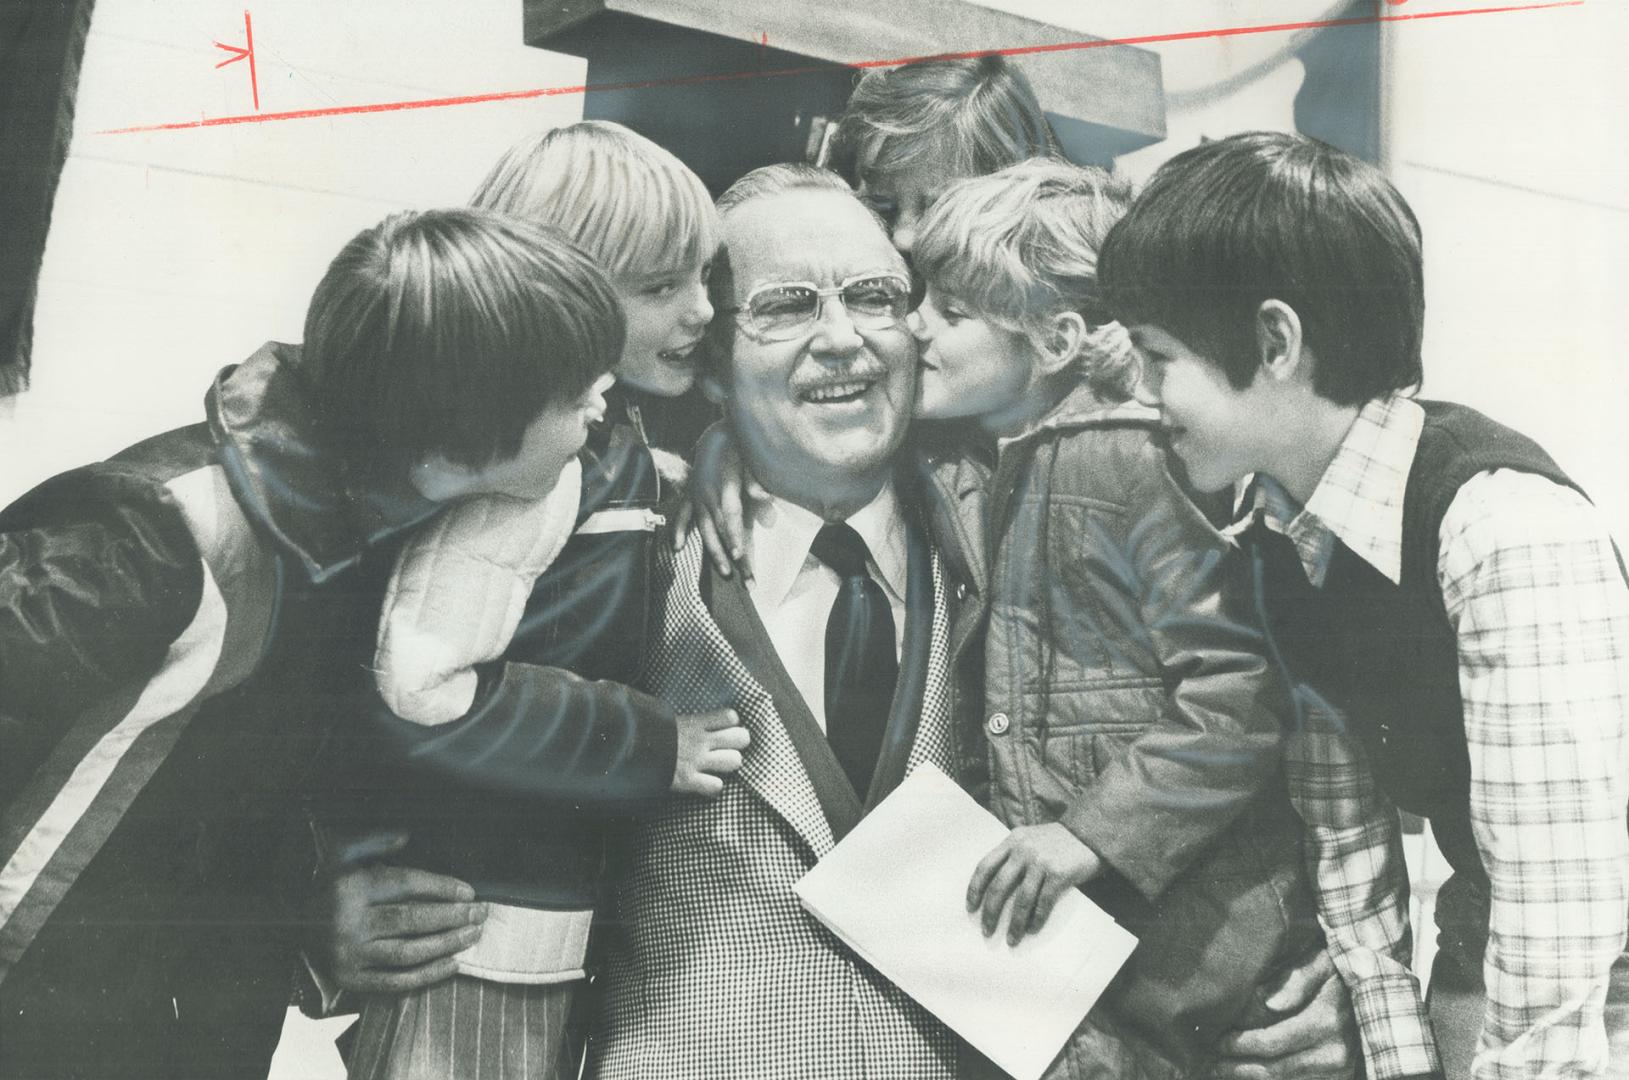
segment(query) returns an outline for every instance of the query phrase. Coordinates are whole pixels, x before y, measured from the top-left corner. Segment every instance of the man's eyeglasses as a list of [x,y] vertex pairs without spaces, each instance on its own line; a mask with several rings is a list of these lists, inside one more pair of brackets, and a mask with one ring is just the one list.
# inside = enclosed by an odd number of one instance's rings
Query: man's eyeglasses
[[771,283],[753,289],[742,306],[724,309],[725,313],[736,314],[738,322],[760,341],[774,342],[791,340],[807,332],[819,320],[826,297],[838,296],[856,328],[873,330],[890,328],[898,324],[909,311],[911,290],[909,280],[900,274],[874,272],[850,278],[831,288],[823,289],[810,282]]

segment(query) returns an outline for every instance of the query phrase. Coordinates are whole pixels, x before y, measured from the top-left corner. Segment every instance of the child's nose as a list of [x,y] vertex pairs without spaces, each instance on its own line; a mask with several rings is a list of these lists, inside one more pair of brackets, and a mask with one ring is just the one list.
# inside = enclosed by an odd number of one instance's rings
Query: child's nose
[[908,255],[912,252],[917,232],[915,216],[908,219],[902,214],[898,222],[892,231],[891,238],[895,248],[903,254]]
[[694,289],[688,314],[688,321],[692,324],[698,326],[704,326],[712,320],[714,313],[714,309],[710,302],[706,284],[697,282],[693,287]]
[[896,249],[908,257],[911,253],[924,215],[918,199],[902,197],[891,233],[891,239]]
[[608,407],[604,395],[615,382],[615,375],[608,372],[602,375],[591,386],[587,404],[588,412],[592,421],[597,423],[603,421]]

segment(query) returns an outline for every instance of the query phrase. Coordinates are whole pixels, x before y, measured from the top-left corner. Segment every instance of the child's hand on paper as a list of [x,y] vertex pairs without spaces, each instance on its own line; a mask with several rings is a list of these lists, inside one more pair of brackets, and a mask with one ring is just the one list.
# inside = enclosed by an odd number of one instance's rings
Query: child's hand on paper
[[969,913],[983,908],[983,930],[987,937],[995,932],[1003,907],[1011,896],[1012,910],[1008,926],[1008,943],[1016,945],[1026,933],[1039,932],[1064,889],[1083,885],[1098,874],[1103,867],[1100,857],[1059,822],[1016,828],[977,865],[969,885],[966,902]]

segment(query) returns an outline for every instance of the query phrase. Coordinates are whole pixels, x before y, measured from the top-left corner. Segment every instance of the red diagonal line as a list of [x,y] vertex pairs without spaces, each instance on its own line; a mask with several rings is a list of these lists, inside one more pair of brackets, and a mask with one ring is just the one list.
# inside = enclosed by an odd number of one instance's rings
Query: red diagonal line
[[259,113],[260,107],[258,93],[258,84],[253,41],[252,28],[249,11],[245,9],[244,14],[246,37],[246,43],[249,61],[254,110]]
[[[445,107],[585,93],[666,87],[762,78],[792,77],[831,70],[829,63],[760,71],[744,71],[626,82],[548,87],[438,98],[241,115],[103,130],[94,134],[107,135],[189,129],[238,124]],[[898,66],[927,59],[961,59],[997,55],[1008,57],[1209,38],[1218,38],[1380,23],[1582,7],[1586,0],[1555,0],[1551,2],[1403,14],[1363,16],[1313,21],[1223,28],[1097,40],[848,62],[842,66],[858,69]]]
[[215,47],[237,54],[218,63],[215,67],[217,69],[242,60],[250,55],[250,50],[222,43],[215,41]]

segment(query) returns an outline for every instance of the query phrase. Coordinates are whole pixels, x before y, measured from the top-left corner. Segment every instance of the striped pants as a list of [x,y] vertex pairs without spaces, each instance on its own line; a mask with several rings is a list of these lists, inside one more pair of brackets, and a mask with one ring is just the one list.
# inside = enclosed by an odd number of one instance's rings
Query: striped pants
[[571,1006],[583,981],[538,985],[505,984],[457,975],[430,988],[399,995],[380,995],[367,1000],[348,1066],[349,1080],[577,1080],[583,1046],[578,1032],[569,1025]]

